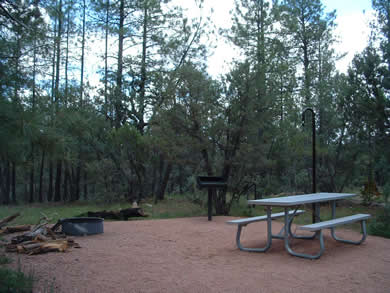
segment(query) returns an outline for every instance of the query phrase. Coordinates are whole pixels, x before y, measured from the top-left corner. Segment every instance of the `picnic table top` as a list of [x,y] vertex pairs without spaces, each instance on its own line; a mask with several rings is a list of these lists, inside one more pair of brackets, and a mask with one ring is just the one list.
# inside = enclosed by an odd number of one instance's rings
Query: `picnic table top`
[[280,197],[275,198],[271,198],[256,200],[248,200],[248,204],[258,205],[271,206],[294,206],[304,204],[330,201],[348,198],[351,197],[356,196],[356,194],[344,193],[311,193],[313,194],[296,195]]

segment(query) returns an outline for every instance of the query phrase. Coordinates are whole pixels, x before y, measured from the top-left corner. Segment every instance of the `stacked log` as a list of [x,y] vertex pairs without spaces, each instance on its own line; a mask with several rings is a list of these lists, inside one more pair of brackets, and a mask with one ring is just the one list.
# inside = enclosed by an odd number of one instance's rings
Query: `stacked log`
[[30,255],[45,253],[50,252],[64,252],[71,247],[80,248],[79,244],[72,239],[66,239],[46,240],[42,241],[42,238],[38,238],[31,241],[25,241],[18,244],[10,243],[6,245],[6,252],[13,252],[22,253]]
[[[26,233],[12,237],[9,244],[5,244],[6,252],[11,252],[22,253],[31,255],[50,252],[65,252],[71,247],[80,248],[79,244],[72,239],[66,238],[65,234],[53,232],[53,227],[49,227],[48,221],[43,223],[39,223],[31,228],[31,225],[24,225],[3,227],[7,223],[19,216],[21,214],[16,214],[0,220],[0,234],[7,234],[27,231]],[[45,220],[49,220],[45,215]]]
[[19,225],[17,226],[9,226],[5,227],[2,229],[0,229],[0,234],[12,234],[12,233],[28,231],[31,229],[31,225]]

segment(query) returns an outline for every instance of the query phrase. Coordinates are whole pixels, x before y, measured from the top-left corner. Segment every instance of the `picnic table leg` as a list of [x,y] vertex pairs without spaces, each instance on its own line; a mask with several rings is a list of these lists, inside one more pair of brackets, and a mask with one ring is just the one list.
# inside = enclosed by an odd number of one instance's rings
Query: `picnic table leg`
[[[292,238],[299,239],[314,239],[316,235],[315,233],[312,235],[311,236],[307,235],[297,235],[291,230],[291,226],[296,214],[296,212],[298,209],[298,207],[297,207],[294,212],[290,217],[289,215],[288,221],[289,225],[288,223],[287,229],[289,230],[289,234]],[[272,235],[273,238],[282,239],[283,241],[284,237],[284,231],[286,228],[286,226],[284,224],[282,228],[280,231],[277,235]]]
[[[319,236],[320,244],[320,249],[319,253],[313,255],[302,253],[298,253],[292,250],[292,249],[289,244],[290,229],[285,229],[284,238],[285,248],[291,255],[304,258],[311,259],[315,259],[319,258],[322,254],[325,248],[324,245],[323,235],[322,230],[319,231],[314,234]],[[287,228],[289,223],[288,214],[288,207],[286,207],[285,210],[285,215],[284,219],[285,221],[285,225]]]
[[243,225],[238,225],[238,228],[236,236],[236,243],[238,248],[243,251],[254,252],[265,252],[271,247],[272,241],[272,226],[271,211],[271,207],[267,207],[267,243],[265,247],[261,248],[249,248],[243,247],[240,241],[240,239],[242,228]]
[[[292,233],[291,226],[293,221],[295,217],[295,212],[289,219],[289,223],[288,227],[289,233],[290,234],[292,238],[299,239],[314,239],[316,237],[316,233],[314,231],[314,234],[310,236],[308,235],[296,235],[293,231]],[[296,211],[298,208],[298,207],[294,210]],[[284,237],[283,238],[284,240]]]
[[[330,228],[331,232],[331,236],[336,240],[341,242],[358,245],[362,243],[366,238],[367,237],[366,222],[367,221],[363,220],[361,222],[361,230],[363,234],[361,239],[358,241],[347,240],[340,238],[335,235],[335,229],[334,227]],[[332,201],[332,219],[335,219],[336,217],[336,202],[334,201]]]

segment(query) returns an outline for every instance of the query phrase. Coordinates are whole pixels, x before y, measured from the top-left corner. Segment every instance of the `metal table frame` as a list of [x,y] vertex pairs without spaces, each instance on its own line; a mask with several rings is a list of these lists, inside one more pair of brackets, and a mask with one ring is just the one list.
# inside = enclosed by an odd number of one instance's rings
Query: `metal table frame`
[[[267,215],[267,245],[263,248],[255,248],[249,249],[249,251],[258,252],[266,252],[271,246],[273,238],[283,239],[285,248],[291,255],[301,257],[312,259],[315,259],[322,255],[324,248],[324,243],[322,234],[322,230],[314,232],[314,235],[303,236],[295,235],[291,230],[291,225],[295,215],[289,217],[289,208],[294,207],[296,211],[300,205],[307,204],[316,204],[315,213],[315,218],[320,219],[320,209],[317,203],[326,202],[331,202],[332,206],[332,218],[335,218],[336,208],[336,201],[356,196],[356,194],[340,193],[313,193],[315,194],[310,194],[272,198],[256,200],[249,200],[247,204],[256,205],[261,205],[266,207]],[[289,243],[289,237],[303,239],[313,239],[318,236],[320,243],[320,250],[318,254],[312,255],[294,252]],[[284,209],[284,226],[279,234],[280,235],[272,235],[272,223],[271,214],[272,206],[283,207]],[[353,244],[359,244],[363,242],[365,237],[361,240],[357,242],[340,239],[335,235],[334,228],[330,228],[332,236],[335,240]],[[361,227],[365,230],[365,225]]]

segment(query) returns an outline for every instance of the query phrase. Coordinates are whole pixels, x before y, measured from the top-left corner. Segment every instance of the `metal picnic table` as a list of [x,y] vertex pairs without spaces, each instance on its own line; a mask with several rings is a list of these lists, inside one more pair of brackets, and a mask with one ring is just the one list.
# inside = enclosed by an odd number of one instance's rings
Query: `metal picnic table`
[[[263,248],[242,248],[239,239],[241,231],[241,225],[237,234],[237,243],[240,249],[249,251],[264,252],[268,250],[271,246],[273,238],[283,239],[285,248],[290,254],[295,256],[312,259],[319,258],[322,254],[324,250],[324,243],[322,233],[322,229],[331,229],[331,235],[336,240],[351,244],[360,244],[366,239],[366,231],[365,220],[371,217],[369,214],[359,214],[336,219],[336,201],[353,197],[357,194],[343,193],[314,193],[310,194],[288,196],[255,200],[249,200],[247,204],[265,206],[267,214],[265,219],[267,222],[267,245]],[[295,214],[298,210],[299,206],[306,204],[316,204],[315,213],[316,219],[320,219],[320,210],[319,203],[330,202],[332,207],[332,220],[312,224],[299,227],[298,229],[314,232],[314,235],[295,235],[291,230],[291,224],[294,218]],[[363,236],[360,241],[355,241],[345,240],[337,237],[334,230],[335,226],[351,223],[361,221]],[[289,243],[289,238],[310,239],[315,239],[317,235],[320,241],[320,252],[314,255],[294,252]],[[272,210],[272,206],[284,208],[284,226],[278,235],[272,235],[272,218],[273,220]],[[294,209],[289,211],[290,207]]]

